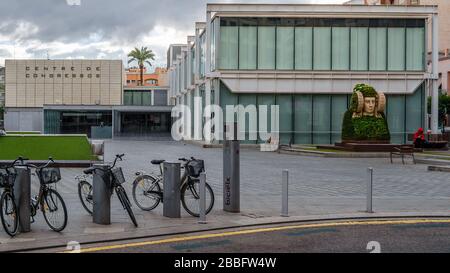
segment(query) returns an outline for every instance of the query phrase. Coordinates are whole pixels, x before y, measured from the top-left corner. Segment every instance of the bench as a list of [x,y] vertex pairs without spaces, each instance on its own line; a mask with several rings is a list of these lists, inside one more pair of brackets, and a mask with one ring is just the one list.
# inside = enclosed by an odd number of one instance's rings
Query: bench
[[415,149],[414,145],[403,145],[399,147],[394,147],[392,151],[390,152],[390,156],[391,164],[393,164],[393,156],[396,155],[401,156],[402,160],[402,163],[405,164],[405,156],[411,156],[413,159],[414,164],[416,164],[415,156],[414,155]]
[[[425,137],[429,144],[427,148],[426,146],[425,149],[427,149],[448,150],[449,144],[449,137],[450,139],[449,133],[446,133],[446,134],[435,136],[430,135],[426,134]],[[412,142],[414,137],[414,134],[409,134],[407,135],[409,143],[410,142]]]

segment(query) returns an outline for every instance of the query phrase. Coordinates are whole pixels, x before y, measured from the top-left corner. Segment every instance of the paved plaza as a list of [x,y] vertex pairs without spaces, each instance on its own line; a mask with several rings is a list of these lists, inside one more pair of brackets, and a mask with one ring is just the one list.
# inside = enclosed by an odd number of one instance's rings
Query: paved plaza
[[[57,184],[57,189],[66,201],[69,212],[69,224],[62,234],[49,231],[40,212],[32,228],[32,233],[20,234],[11,240],[0,228],[0,251],[28,247],[61,244],[72,240],[82,242],[99,240],[173,233],[203,229],[292,220],[296,217],[311,218],[344,215],[365,215],[366,171],[367,167],[374,167],[374,209],[376,213],[411,213],[421,215],[438,214],[447,216],[450,206],[450,173],[428,172],[426,165],[402,165],[400,160],[397,164],[391,165],[388,159],[338,159],[300,156],[261,152],[255,149],[241,149],[241,213],[231,214],[222,211],[222,149],[204,149],[195,145],[169,141],[134,141],[122,140],[105,142],[106,161],[112,160],[115,154],[126,153],[125,160],[118,163],[123,169],[127,180],[126,187],[131,198],[131,186],[136,171],[159,172],[158,167],[150,165],[151,159],[164,159],[175,162],[180,157],[194,157],[204,159],[206,164],[207,178],[215,193],[216,201],[214,209],[208,217],[208,225],[197,225],[197,220],[182,210],[182,219],[169,219],[162,216],[162,204],[152,212],[142,212],[135,205],[133,208],[140,226],[136,230],[115,196],[112,201],[112,225],[106,227],[93,224],[92,219],[83,209],[78,198],[75,176],[82,173],[81,169],[62,169],[63,180]],[[283,168],[289,170],[289,210],[291,218],[279,218],[281,203],[281,176]]]

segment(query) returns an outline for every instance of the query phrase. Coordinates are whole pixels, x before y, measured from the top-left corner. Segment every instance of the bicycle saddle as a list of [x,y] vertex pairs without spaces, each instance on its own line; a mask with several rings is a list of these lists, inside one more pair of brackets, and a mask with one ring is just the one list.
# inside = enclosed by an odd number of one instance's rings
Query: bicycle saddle
[[166,161],[164,160],[153,160],[152,159],[151,164],[155,165],[159,165],[164,162]]
[[94,172],[95,168],[91,167],[92,168],[85,169],[83,172],[88,175],[88,174],[92,174]]

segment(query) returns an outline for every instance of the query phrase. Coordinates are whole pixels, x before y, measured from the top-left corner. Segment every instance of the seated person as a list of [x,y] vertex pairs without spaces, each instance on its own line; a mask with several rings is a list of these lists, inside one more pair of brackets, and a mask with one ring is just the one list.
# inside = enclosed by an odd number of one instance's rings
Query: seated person
[[428,140],[427,142],[424,135],[424,132],[423,128],[419,128],[417,132],[414,135],[413,141],[416,148],[425,148],[429,146]]

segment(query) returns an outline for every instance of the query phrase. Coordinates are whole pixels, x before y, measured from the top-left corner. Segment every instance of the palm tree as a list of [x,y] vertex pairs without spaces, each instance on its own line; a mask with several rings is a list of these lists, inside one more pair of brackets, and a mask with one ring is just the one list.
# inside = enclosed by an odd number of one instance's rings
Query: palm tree
[[140,85],[142,86],[144,85],[143,80],[143,76],[144,64],[146,63],[150,66],[152,66],[151,62],[149,62],[154,60],[155,56],[152,50],[150,50],[146,47],[141,47],[141,49],[138,49],[137,47],[131,51],[127,56],[132,58],[127,62],[130,63],[135,61],[138,63],[140,70]]

